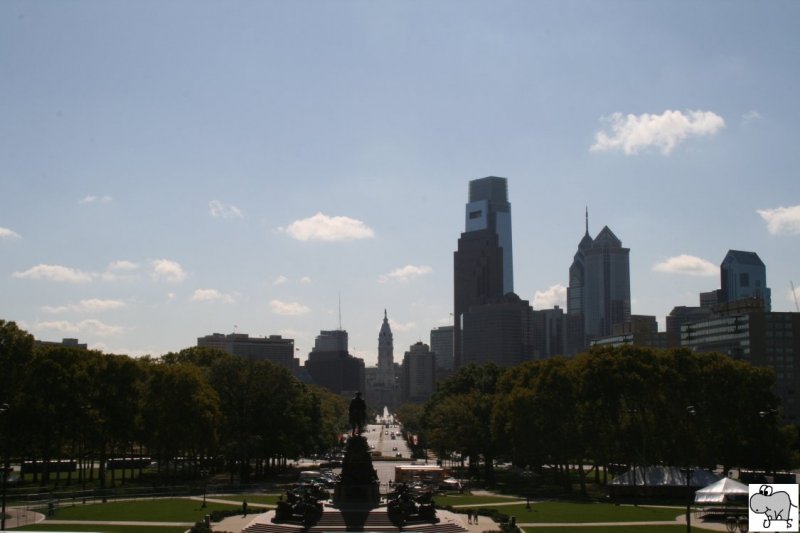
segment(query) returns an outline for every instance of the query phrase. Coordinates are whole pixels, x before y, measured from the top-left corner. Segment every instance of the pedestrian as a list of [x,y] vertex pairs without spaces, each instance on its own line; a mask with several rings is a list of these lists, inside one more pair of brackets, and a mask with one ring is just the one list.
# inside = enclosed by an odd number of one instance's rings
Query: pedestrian
[[473,522],[476,526],[478,523],[478,512],[479,511],[475,510],[473,516]]
[[246,499],[244,499],[242,505],[243,510],[243,514],[246,518],[248,511],[248,505]]
[[468,524],[472,525],[472,509],[468,509],[467,511],[468,519]]

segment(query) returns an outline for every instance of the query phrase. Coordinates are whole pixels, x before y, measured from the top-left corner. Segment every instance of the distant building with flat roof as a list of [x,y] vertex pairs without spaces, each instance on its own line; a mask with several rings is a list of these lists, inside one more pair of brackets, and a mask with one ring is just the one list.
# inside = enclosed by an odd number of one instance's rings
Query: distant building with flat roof
[[48,346],[69,347],[87,350],[87,344],[83,343],[79,343],[78,339],[72,338],[63,338],[61,342],[54,341],[50,341],[36,340],[35,342],[37,346]]
[[267,337],[251,337],[247,334],[239,333],[228,334],[215,333],[197,338],[197,346],[202,347],[219,349],[233,355],[255,360],[266,360],[290,370],[296,375],[299,367],[299,362],[295,357],[294,340],[277,335],[271,335]]

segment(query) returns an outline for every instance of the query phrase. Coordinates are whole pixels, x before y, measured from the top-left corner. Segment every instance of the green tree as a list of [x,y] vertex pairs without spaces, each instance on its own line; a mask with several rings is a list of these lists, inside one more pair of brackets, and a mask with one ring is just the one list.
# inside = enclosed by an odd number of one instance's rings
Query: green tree
[[[440,384],[437,391],[426,404],[423,422],[429,446],[442,452],[458,451],[469,456],[471,473],[478,475],[478,462],[482,457],[484,468],[484,478],[489,485],[494,482],[495,441],[492,437],[492,416],[496,394],[496,386],[502,370],[493,363],[481,366],[470,365],[463,368]],[[455,416],[463,425],[454,430],[458,440],[454,441],[452,435],[447,435],[440,429],[444,423],[451,427],[449,423]]]

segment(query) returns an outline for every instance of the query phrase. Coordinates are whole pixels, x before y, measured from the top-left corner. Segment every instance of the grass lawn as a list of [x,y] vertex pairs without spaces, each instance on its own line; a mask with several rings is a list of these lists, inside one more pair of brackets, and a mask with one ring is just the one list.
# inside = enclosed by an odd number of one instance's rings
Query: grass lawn
[[64,531],[77,532],[81,531],[107,533],[183,533],[188,528],[180,527],[140,526],[126,526],[94,525],[74,524],[76,525],[60,524],[50,524],[40,523],[40,524],[15,528],[14,531]]
[[[620,506],[604,503],[553,502],[532,503],[530,509],[526,509],[525,503],[520,504],[486,507],[488,509],[494,509],[510,516],[515,516],[518,523],[571,523],[647,521],[672,521],[682,513],[681,509],[671,508]],[[480,505],[476,503],[475,508],[480,509]]]
[[242,494],[223,496],[208,496],[218,499],[234,501],[238,501],[240,502],[245,498],[249,507],[254,505],[258,506],[269,505],[276,506],[281,495],[275,494]]
[[469,505],[476,506],[482,504],[512,502],[516,500],[524,500],[524,498],[517,498],[498,496],[485,496],[463,495],[449,495],[445,496],[434,496],[434,501],[439,507]]
[[195,522],[201,520],[204,515],[216,509],[220,510],[236,508],[240,506],[208,502],[207,508],[203,509],[201,501],[179,498],[154,499],[112,502],[60,507],[55,512],[54,519],[63,520],[125,521]]

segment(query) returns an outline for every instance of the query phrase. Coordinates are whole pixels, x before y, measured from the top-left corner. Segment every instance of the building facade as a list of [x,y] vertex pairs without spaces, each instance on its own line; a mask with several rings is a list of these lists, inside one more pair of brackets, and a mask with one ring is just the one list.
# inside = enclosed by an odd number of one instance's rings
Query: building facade
[[271,335],[267,337],[251,337],[247,334],[238,333],[230,334],[213,333],[197,339],[197,347],[216,348],[232,355],[255,360],[266,360],[290,370],[296,375],[299,368],[299,360],[295,358],[294,340],[277,335]]
[[402,365],[402,403],[425,403],[435,391],[436,357],[427,344],[418,341],[405,352]]
[[305,364],[305,368],[313,382],[334,392],[348,397],[365,390],[365,365],[363,360],[348,354],[347,338],[347,332],[343,330],[320,331],[320,335],[316,337],[314,349],[310,353]]
[[565,345],[567,330],[567,320],[563,310],[556,305],[553,309],[535,310],[532,313],[533,327],[532,339],[533,347],[533,351],[532,355],[533,359],[542,359],[565,354]]
[[594,239],[589,235],[587,210],[585,232],[569,270],[569,285],[567,291],[567,315],[565,341],[565,354],[573,355],[586,349],[593,339],[612,336],[614,325],[630,322],[631,311],[629,249],[622,247],[622,243],[606,225]]
[[[747,361],[757,366],[769,367],[774,371],[776,382],[775,392],[781,400],[784,419],[790,423],[800,423],[800,401],[797,396],[800,391],[800,313],[753,311],[740,314],[719,315],[696,323],[683,325],[681,329],[681,345],[700,352],[719,352],[734,358]],[[759,406],[754,404],[754,408],[765,408],[769,406]]]
[[462,366],[464,315],[470,308],[501,297],[505,294],[513,292],[513,265],[511,219],[511,208],[508,200],[507,179],[499,177],[488,177],[470,181],[469,186],[469,199],[465,211],[465,229],[458,241],[458,248],[454,255],[454,365],[456,369]]
[[437,367],[447,371],[452,371],[454,366],[453,352],[454,348],[453,343],[454,327],[450,325],[436,328],[430,331],[430,347],[432,352],[436,355]]
[[463,344],[462,365],[494,363],[502,367],[511,367],[533,358],[534,349],[533,340],[533,310],[527,300],[521,300],[515,293],[510,293],[481,305],[472,306],[463,315]]
[[765,311],[771,311],[771,291],[767,286],[765,265],[755,252],[729,250],[720,266],[721,288],[719,292],[719,303],[734,302],[740,300],[755,298],[762,300]]

